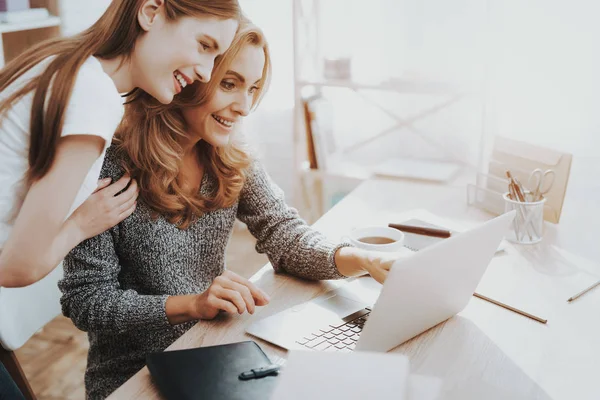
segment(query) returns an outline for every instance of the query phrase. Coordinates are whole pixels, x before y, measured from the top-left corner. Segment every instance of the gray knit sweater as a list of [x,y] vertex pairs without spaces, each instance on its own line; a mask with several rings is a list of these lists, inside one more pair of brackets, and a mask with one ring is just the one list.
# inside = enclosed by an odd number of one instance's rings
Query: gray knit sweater
[[[133,215],[113,228],[80,244],[64,260],[64,279],[58,283],[63,294],[61,301],[63,313],[80,329],[88,332],[90,346],[85,381],[87,396],[91,399],[105,398],[145,365],[145,356],[150,352],[164,350],[196,322],[190,322],[174,326],[170,325],[166,316],[165,305],[167,296],[202,293],[225,268],[225,251],[236,217],[248,225],[249,230],[257,239],[256,251],[267,254],[277,273],[283,271],[303,278],[320,280],[342,278],[334,263],[334,253],[340,246],[327,241],[325,237],[312,229],[284,201],[283,193],[270,179],[259,163],[254,163],[237,203],[231,207],[204,214],[186,230],[181,230],[162,218],[152,219],[149,208],[140,200]],[[108,148],[101,177],[111,177],[115,182],[123,173],[120,161],[112,148]],[[216,182],[206,173],[201,184],[201,193],[210,193]]]

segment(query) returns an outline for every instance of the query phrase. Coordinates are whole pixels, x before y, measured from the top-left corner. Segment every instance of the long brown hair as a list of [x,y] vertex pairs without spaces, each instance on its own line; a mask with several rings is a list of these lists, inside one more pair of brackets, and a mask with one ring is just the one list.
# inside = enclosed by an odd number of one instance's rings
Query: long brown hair
[[[54,56],[44,71],[0,103],[0,116],[25,94],[34,91],[31,113],[28,180],[32,181],[43,177],[49,170],[54,160],[57,146],[63,126],[66,107],[69,101],[77,74],[82,64],[91,56],[108,59],[120,56],[130,57],[139,36],[144,32],[138,22],[137,13],[146,0],[112,0],[106,11],[92,27],[73,37],[52,39],[34,46],[6,65],[0,73],[0,92],[5,90],[8,86],[37,64],[49,57]],[[172,21],[184,16],[194,16],[209,15],[224,19],[241,19],[241,11],[237,0],[164,0],[165,13],[167,18]]]
[[261,80],[253,99],[253,110],[258,105],[268,86],[271,68],[268,46],[260,29],[245,20],[240,27],[229,49],[216,60],[211,80],[207,83],[198,82],[185,88],[174,100],[171,104],[163,105],[148,95],[142,94],[126,106],[125,117],[116,137],[117,151],[124,155],[124,166],[131,176],[137,180],[140,190],[140,196],[149,207],[155,212],[155,216],[161,215],[182,229],[186,229],[195,218],[206,212],[232,206],[237,200],[245,182],[247,171],[252,161],[244,143],[234,136],[228,145],[221,147],[214,147],[203,141],[198,142],[196,149],[204,168],[204,173],[216,179],[216,184],[208,195],[203,195],[197,191],[191,192],[182,187],[180,177],[184,152],[182,145],[189,135],[188,128],[181,112],[182,108],[200,106],[211,99],[233,61],[244,47],[250,45],[262,48],[265,55],[265,63]]

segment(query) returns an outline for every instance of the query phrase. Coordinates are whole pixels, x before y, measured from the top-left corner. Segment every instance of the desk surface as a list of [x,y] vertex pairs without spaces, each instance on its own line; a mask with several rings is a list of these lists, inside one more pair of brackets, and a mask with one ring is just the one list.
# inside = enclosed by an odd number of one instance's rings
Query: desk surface
[[[600,386],[597,381],[600,368],[600,290],[593,291],[573,303],[567,303],[566,299],[600,278],[599,258],[592,261],[574,254],[595,255],[589,248],[578,248],[578,242],[564,227],[591,226],[587,232],[577,229],[577,235],[593,234],[592,225],[572,218],[559,225],[547,224],[543,243],[531,246],[509,246],[503,254],[495,256],[476,292],[548,319],[546,326],[476,298],[458,315],[423,333],[393,350],[409,356],[413,373],[436,376],[444,379],[442,399],[600,399]],[[353,228],[364,225],[381,224],[415,215],[407,210],[426,209],[447,219],[448,224],[466,220],[475,223],[491,218],[485,212],[467,206],[465,186],[444,186],[386,180],[372,180],[364,183],[318,221],[314,226],[335,240]],[[252,276],[252,281],[272,295],[270,305],[260,309],[254,315],[222,316],[212,321],[201,321],[166,350],[172,350],[226,343],[252,339],[258,342],[274,362],[286,357],[286,351],[243,333],[246,327],[252,322],[317,296],[348,281],[307,282],[283,275],[275,275],[269,264]],[[151,382],[148,369],[144,368],[111,395],[110,399],[160,399],[159,393]],[[429,214],[417,211],[416,216]]]

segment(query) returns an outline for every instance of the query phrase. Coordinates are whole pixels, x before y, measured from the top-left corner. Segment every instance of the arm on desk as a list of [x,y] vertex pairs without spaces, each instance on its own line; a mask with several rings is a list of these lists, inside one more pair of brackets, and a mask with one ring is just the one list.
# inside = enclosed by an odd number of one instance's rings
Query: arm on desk
[[121,288],[118,278],[121,268],[120,262],[115,250],[115,239],[118,235],[118,228],[114,228],[82,243],[64,259],[64,277],[59,283],[59,287],[63,293],[61,300],[63,314],[71,319],[76,326],[83,331],[102,332],[123,332],[141,329],[156,329],[169,324],[174,325],[200,319],[212,319],[222,310],[232,313],[254,312],[255,304],[261,306],[268,303],[268,296],[250,283],[244,284],[246,280],[228,271],[222,276],[218,277],[204,293],[174,296],[162,295],[142,295],[134,290]]

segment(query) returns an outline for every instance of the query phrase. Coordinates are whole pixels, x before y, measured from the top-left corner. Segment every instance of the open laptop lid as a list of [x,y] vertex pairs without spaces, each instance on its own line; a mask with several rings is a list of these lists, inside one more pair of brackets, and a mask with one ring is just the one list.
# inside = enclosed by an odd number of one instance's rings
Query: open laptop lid
[[357,343],[356,350],[387,351],[458,313],[466,306],[489,264],[515,215],[515,211],[501,215],[475,228],[431,245],[408,258],[399,260],[395,263],[388,276],[382,290]]

